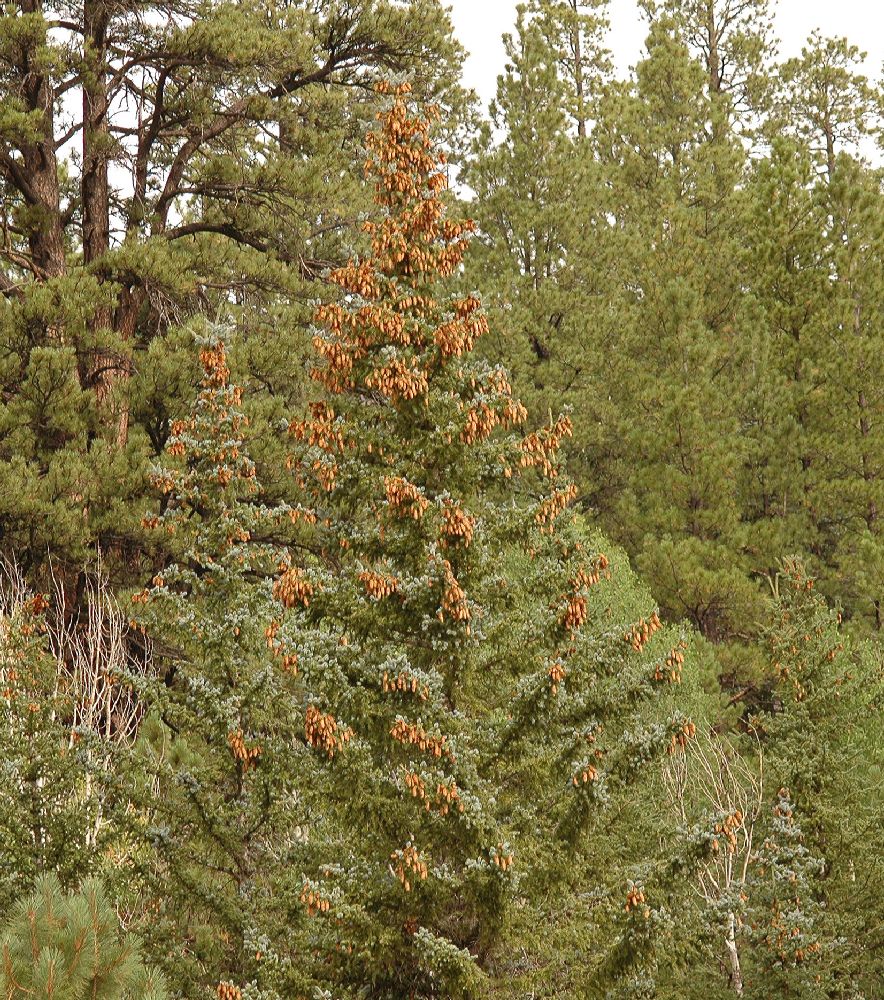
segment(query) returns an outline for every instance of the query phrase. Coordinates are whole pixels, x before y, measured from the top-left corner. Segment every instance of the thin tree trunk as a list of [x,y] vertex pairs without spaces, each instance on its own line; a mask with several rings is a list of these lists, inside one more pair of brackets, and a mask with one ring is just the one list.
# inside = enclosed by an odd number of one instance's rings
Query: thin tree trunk
[[574,80],[577,103],[577,130],[579,138],[585,138],[586,132],[585,89],[582,58],[582,48],[580,28],[578,0],[571,0],[571,5],[574,16],[572,32],[572,44],[574,60]]
[[736,941],[736,920],[735,915],[731,910],[728,914],[728,920],[725,943],[730,969],[730,984],[737,996],[743,996],[743,979],[738,948]]
[[708,79],[710,96],[720,94],[722,87],[722,80],[719,47],[719,35],[716,23],[714,0],[707,0],[706,8],[707,28],[708,62]]

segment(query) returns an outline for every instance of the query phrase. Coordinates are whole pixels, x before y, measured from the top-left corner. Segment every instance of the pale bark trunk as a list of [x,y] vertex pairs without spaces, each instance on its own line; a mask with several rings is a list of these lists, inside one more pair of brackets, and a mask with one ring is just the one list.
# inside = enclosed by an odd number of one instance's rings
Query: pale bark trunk
[[736,918],[734,912],[729,912],[725,943],[730,969],[730,984],[737,996],[743,996],[743,979],[738,948],[736,941]]

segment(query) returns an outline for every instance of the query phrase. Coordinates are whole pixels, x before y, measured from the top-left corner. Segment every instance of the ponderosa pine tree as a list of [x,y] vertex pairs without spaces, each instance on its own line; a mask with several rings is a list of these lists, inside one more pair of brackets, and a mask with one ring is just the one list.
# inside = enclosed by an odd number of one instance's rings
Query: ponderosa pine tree
[[[770,333],[758,343],[767,358],[764,367],[747,369],[747,386],[755,383],[744,418],[753,455],[746,502],[752,535],[768,553],[803,552],[826,593],[842,602],[847,616],[861,629],[880,627],[881,560],[878,515],[882,474],[877,459],[882,407],[876,331],[881,307],[879,198],[877,174],[863,164],[858,143],[874,128],[875,94],[859,67],[860,53],[844,40],[824,40],[814,35],[800,58],[784,64],[776,125],[792,138],[776,137],[769,157],[756,164],[747,187],[752,214],[751,229],[758,252],[749,259],[750,279]],[[753,406],[765,395],[768,403]]]
[[[0,19],[0,197],[6,240],[0,253],[0,288],[5,304],[0,320],[0,535],[28,573],[45,566],[47,549],[73,577],[97,541],[111,571],[131,580],[143,540],[138,524],[145,504],[148,465],[166,443],[170,420],[197,392],[198,378],[177,328],[189,316],[226,310],[246,315],[239,363],[260,394],[255,417],[271,421],[300,398],[311,285],[327,263],[346,259],[359,235],[351,221],[371,206],[349,167],[375,103],[370,89],[379,72],[414,72],[419,88],[457,108],[463,106],[454,73],[460,56],[445,13],[436,0],[272,3],[186,0],[175,5],[91,0],[73,4],[25,0],[5,7]],[[278,465],[271,454],[261,467]]]
[[856,152],[858,144],[863,138],[873,134],[879,114],[878,96],[862,69],[864,54],[845,38],[825,38],[817,31],[811,34],[800,56],[786,61],[780,71],[780,86],[773,123],[774,129],[783,129],[807,142],[813,151],[816,162],[829,185],[835,181],[838,156],[843,152]]
[[810,353],[815,379],[823,391],[814,393],[809,409],[813,459],[807,469],[810,499],[819,532],[820,578],[827,593],[842,602],[848,615],[862,628],[883,629],[884,549],[879,513],[884,501],[884,470],[881,465],[884,400],[881,389],[882,241],[880,174],[863,163],[861,143],[881,124],[879,97],[862,71],[862,53],[844,39],[823,39],[815,32],[801,56],[784,64],[782,75],[790,100],[781,112],[787,128],[805,142],[822,176],[817,195],[827,220],[823,229],[830,251],[831,274],[838,279],[830,286],[823,328]]
[[[648,577],[668,614],[688,618],[710,637],[729,638],[756,603],[756,584],[748,579],[738,495],[743,449],[733,386],[745,341],[736,332],[757,326],[759,312],[743,297],[735,262],[743,259],[741,211],[737,190],[745,157],[728,124],[728,110],[709,98],[702,64],[691,58],[680,22],[659,13],[652,20],[648,57],[639,64],[635,83],[598,86],[593,108],[594,128],[585,143],[575,143],[565,134],[570,83],[557,74],[556,47],[541,27],[549,12],[519,21],[521,50],[500,83],[498,104],[504,140],[477,149],[466,178],[477,192],[479,224],[489,248],[482,253],[481,274],[502,332],[495,357],[512,363],[530,392],[529,401],[544,407],[556,400],[572,405],[577,432],[566,453],[588,504],[599,512],[604,529],[625,543]],[[542,116],[528,102],[544,102]]]
[[[570,471],[580,483],[583,505],[601,507],[616,486],[613,466],[598,459],[615,450],[613,421],[607,409],[606,354],[595,346],[612,342],[620,320],[611,302],[609,277],[615,265],[610,257],[603,180],[587,139],[588,119],[595,119],[609,66],[600,35],[604,7],[553,3],[535,3],[519,9],[515,34],[504,39],[509,58],[490,109],[490,122],[477,137],[463,176],[476,195],[468,210],[475,215],[479,231],[472,257],[492,324],[479,349],[489,360],[507,365],[530,411],[540,420],[566,406],[578,432],[566,445]],[[580,25],[579,47],[573,33]],[[580,74],[574,60],[579,49]]]
[[746,229],[752,233],[752,254],[746,257],[747,275],[759,312],[742,370],[743,390],[739,412],[746,445],[740,488],[741,504],[746,522],[746,555],[753,572],[763,579],[774,580],[782,553],[803,551],[809,554],[822,552],[819,524],[812,511],[810,469],[813,462],[813,357],[831,307],[830,253],[825,236],[826,210],[814,185],[814,166],[807,149],[782,135],[773,142],[769,155],[755,164],[746,181]]
[[835,183],[829,192],[838,232],[833,261],[838,277],[836,314],[820,353],[820,377],[826,387],[820,409],[816,448],[821,458],[813,469],[814,497],[827,538],[826,568],[823,573],[826,594],[841,601],[860,631],[873,630],[879,638],[884,634],[884,363],[882,328],[884,321],[884,203],[879,176],[846,156],[839,161]]
[[131,934],[123,935],[119,918],[100,881],[95,879],[87,880],[77,891],[66,894],[54,873],[41,876],[33,892],[14,907],[0,927],[0,988],[7,1000],[80,1000],[85,996],[101,1000],[165,1000],[167,993],[164,980],[158,972],[145,964],[137,941]]
[[610,54],[604,46],[605,36],[609,27],[608,12],[609,0],[531,0],[526,9],[536,18],[537,25],[556,55],[559,79],[565,83],[570,97],[570,113],[577,136],[581,139],[586,137],[593,114],[594,105],[599,95],[600,84],[611,71]]
[[772,0],[641,0],[640,6],[651,24],[658,20],[672,20],[680,37],[689,45],[692,55],[699,59],[705,71],[707,95],[720,114],[710,122],[713,134],[735,128],[749,134],[758,128],[770,106],[772,83],[770,67],[775,51],[772,35]]
[[634,88],[603,103],[594,138],[610,185],[611,240],[619,332],[607,349],[608,381],[621,448],[615,457],[622,485],[603,514],[602,524],[619,533],[669,615],[690,620],[710,639],[727,639],[753,617],[754,586],[745,576],[743,527],[736,489],[744,452],[731,385],[738,372],[741,340],[737,332],[754,321],[740,288],[741,232],[737,187],[745,154],[727,131],[707,133],[708,123],[721,113],[705,92],[703,66],[691,58],[674,22],[661,18],[652,22],[647,57],[638,64]]

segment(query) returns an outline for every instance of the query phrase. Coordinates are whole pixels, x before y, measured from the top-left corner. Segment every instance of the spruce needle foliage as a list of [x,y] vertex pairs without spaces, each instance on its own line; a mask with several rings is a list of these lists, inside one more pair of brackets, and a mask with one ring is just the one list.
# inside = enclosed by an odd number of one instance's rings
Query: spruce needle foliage
[[125,789],[137,807],[127,824],[137,846],[133,861],[140,929],[152,954],[158,956],[177,992],[193,997],[230,980],[251,981],[268,996],[289,995],[305,988],[288,925],[287,891],[291,891],[293,851],[304,835],[300,799],[302,694],[291,672],[275,668],[269,646],[271,579],[286,554],[281,545],[294,512],[285,505],[268,504],[244,440],[249,421],[242,409],[242,389],[231,384],[223,332],[211,327],[198,341],[203,386],[189,413],[173,423],[173,436],[151,478],[163,499],[161,515],[146,519],[147,530],[165,535],[171,556],[150,587],[131,595],[138,625],[157,638],[158,672],[139,686],[148,713],[124,774]]

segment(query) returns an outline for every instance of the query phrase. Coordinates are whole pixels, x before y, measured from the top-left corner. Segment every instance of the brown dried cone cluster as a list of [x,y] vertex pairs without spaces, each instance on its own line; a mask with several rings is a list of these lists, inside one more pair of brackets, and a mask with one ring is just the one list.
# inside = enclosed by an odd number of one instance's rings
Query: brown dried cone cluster
[[738,809],[729,814],[720,822],[716,823],[713,829],[714,834],[711,844],[713,851],[718,851],[720,847],[720,839],[724,839],[727,853],[733,855],[737,849],[737,841],[736,832],[743,827],[743,813]]
[[[512,397],[512,388],[504,372],[494,371],[487,376],[482,387],[488,395],[495,395],[506,400],[499,410],[482,399],[469,405],[461,403],[460,408],[466,412],[464,424],[460,434],[461,444],[472,445],[487,439],[497,427],[505,429],[521,425],[528,417],[527,411],[521,403]],[[472,388],[479,389],[477,382]]]
[[678,748],[684,749],[689,739],[692,739],[696,734],[696,725],[692,722],[688,721],[681,724],[677,730],[671,736],[670,742],[667,748],[667,753],[672,754]]
[[646,919],[650,916],[650,909],[646,902],[645,894],[641,887],[630,883],[627,894],[625,906],[626,913],[636,909],[641,909],[642,916]]
[[295,653],[287,652],[285,644],[277,637],[282,623],[278,621],[273,621],[265,630],[266,642],[274,657],[280,660],[283,670],[295,676],[298,672],[298,658]]
[[429,506],[429,502],[418,487],[401,477],[387,477],[384,482],[386,497],[389,505],[400,514],[419,521]]
[[230,377],[230,371],[227,363],[225,346],[219,341],[200,350],[200,361],[206,375],[208,384],[217,388],[221,388],[228,385]]
[[[214,396],[211,392],[212,389],[226,389],[233,404],[237,406],[241,404],[243,391],[240,386],[230,385],[230,371],[227,361],[225,344],[217,340],[214,344],[201,350],[199,357],[203,370],[204,398],[212,404],[211,409],[226,421],[229,415],[224,409],[218,410],[219,403],[214,402]],[[242,422],[246,425],[247,419],[242,417]],[[236,422],[233,430],[238,429]]]
[[399,586],[399,580],[394,576],[366,570],[359,574],[358,579],[363,584],[368,595],[376,600],[381,600],[396,593]]
[[539,506],[534,519],[542,532],[549,534],[553,533],[557,519],[562,513],[577,497],[577,488],[573,483],[563,488],[554,490]]
[[436,807],[441,815],[447,815],[450,810],[455,810],[462,813],[465,807],[462,801],[460,801],[460,793],[456,784],[453,780],[447,783],[443,782],[437,783],[436,794]]
[[291,608],[299,604],[308,607],[315,588],[307,578],[305,572],[297,566],[291,566],[283,569],[282,575],[275,582],[273,588],[273,596],[279,600],[286,608]]
[[382,689],[384,693],[395,692],[417,694],[423,702],[429,699],[430,690],[427,685],[420,682],[416,676],[406,671],[401,671],[393,676],[386,670],[382,678]]
[[583,784],[587,784],[596,780],[598,772],[595,766],[591,764],[587,764],[576,774],[572,778],[572,783],[575,787]]
[[658,663],[655,667],[654,680],[659,681],[667,681],[673,683],[677,683],[681,681],[684,662],[685,662],[684,652],[687,648],[687,643],[682,639],[674,648],[670,650],[662,664]]
[[460,799],[459,789],[453,780],[448,782],[442,781],[437,782],[435,798],[431,800],[427,790],[426,781],[414,771],[406,770],[403,778],[405,786],[413,797],[422,801],[427,812],[434,808],[443,816],[448,814],[452,810],[464,813],[464,806]]
[[497,845],[492,857],[493,863],[504,872],[508,870],[513,865],[513,854],[507,852],[505,847],[502,843]]
[[476,522],[475,518],[465,512],[450,501],[446,501],[442,509],[442,517],[443,523],[441,544],[445,547],[457,545],[469,546],[472,540]]
[[390,736],[398,742],[416,747],[423,752],[429,753],[436,758],[446,757],[453,761],[453,756],[447,745],[447,737],[430,735],[419,723],[410,723],[399,716],[390,731]]
[[426,792],[426,784],[422,777],[413,771],[406,771],[404,778],[405,787],[409,790],[412,796],[425,802],[427,810],[431,807]]
[[14,667],[3,665],[0,669],[0,680],[5,686],[0,692],[0,696],[5,700],[10,701],[16,693],[16,688],[19,677],[19,673]]
[[624,634],[624,640],[636,652],[641,652],[650,639],[662,626],[662,624],[656,612],[646,621],[642,618]]
[[218,984],[216,988],[216,993],[218,1000],[242,1000],[242,993],[240,988],[234,984],[229,982],[223,981]]
[[312,917],[318,914],[328,912],[330,908],[330,900],[326,897],[308,881],[305,881],[300,896],[301,903],[305,906],[308,916]]
[[334,408],[324,401],[314,401],[309,404],[311,418],[301,421],[293,420],[289,425],[289,433],[299,440],[304,441],[311,446],[316,446],[325,450],[331,450],[341,453],[345,451],[346,443],[337,421]]
[[555,424],[528,435],[521,443],[522,455],[519,463],[523,468],[538,467],[543,475],[551,479],[558,478],[558,467],[556,463],[556,456],[562,440],[566,437],[572,437],[573,427],[571,420],[565,416],[560,416]]
[[416,877],[421,880],[425,880],[428,876],[428,867],[426,863],[421,857],[419,850],[412,844],[408,844],[406,847],[394,850],[391,854],[394,873],[401,883],[406,892],[412,891],[412,880]]
[[550,687],[551,693],[554,697],[558,692],[559,687],[567,675],[567,673],[560,659],[556,659],[550,665],[548,669],[548,674],[550,682]]
[[241,763],[243,772],[247,771],[256,764],[262,753],[262,749],[260,745],[255,745],[250,747],[246,744],[242,730],[228,732],[227,740],[235,759]]
[[395,403],[404,400],[409,401],[426,394],[429,387],[427,375],[413,358],[408,364],[400,359],[395,359],[387,365],[377,368],[366,378],[366,385],[370,388],[375,389]]
[[441,607],[437,613],[438,621],[444,621],[446,613],[452,620],[466,624],[466,634],[470,634],[469,622],[471,618],[471,613],[468,606],[466,593],[455,576],[451,564],[448,560],[443,560],[445,590],[443,592]]
[[[341,431],[333,408],[324,401],[310,403],[311,418],[302,421],[292,420],[288,429],[290,435],[312,447],[317,447],[331,456],[342,454],[348,446]],[[337,464],[335,460],[323,460],[317,457],[311,464],[311,469],[325,491],[329,492],[336,486]],[[292,468],[292,458],[287,459],[287,467]],[[315,513],[309,512],[313,515],[312,519],[315,523]],[[303,477],[299,477],[301,481],[303,486]]]
[[330,759],[347,745],[352,738],[353,732],[351,728],[342,729],[336,719],[330,714],[325,714],[311,704],[307,709],[305,715],[305,737],[309,745],[325,752]]
[[587,602],[586,591],[599,583],[601,579],[611,579],[611,573],[607,556],[602,553],[596,559],[590,568],[581,567],[570,581],[571,593],[565,595],[566,605],[561,618],[562,627],[569,633],[576,633],[585,622],[587,617]]

